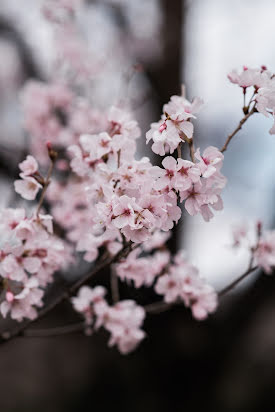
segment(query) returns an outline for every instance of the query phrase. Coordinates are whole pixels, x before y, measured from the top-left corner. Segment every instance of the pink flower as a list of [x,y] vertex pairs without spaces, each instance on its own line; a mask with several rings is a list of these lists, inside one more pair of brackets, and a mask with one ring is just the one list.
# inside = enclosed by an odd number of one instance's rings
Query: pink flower
[[126,136],[128,139],[135,140],[140,136],[141,132],[136,121],[132,119],[130,113],[120,108],[112,106],[110,110],[108,115],[109,127],[109,132],[111,136],[122,135]]
[[260,68],[255,69],[244,66],[243,70],[240,74],[235,70],[228,74],[228,77],[231,82],[237,84],[241,87],[245,89],[248,87],[254,86],[257,91],[261,87],[263,87],[270,83],[272,77],[272,73],[270,72],[263,66]]
[[85,317],[85,321],[87,325],[92,325],[94,317],[94,307],[104,301],[104,297],[106,293],[106,289],[102,286],[98,286],[93,289],[87,286],[83,286],[79,289],[77,297],[70,298],[74,309]]
[[206,203],[205,202],[205,185],[204,185],[200,182],[193,184],[191,188],[183,191],[180,194],[181,197],[181,201],[185,200],[185,207],[187,211],[191,216],[195,215],[201,211],[201,206]]
[[35,307],[42,307],[42,300],[43,292],[39,287],[38,280],[33,277],[26,281],[23,289],[19,294],[15,294],[9,291],[6,295],[6,299],[1,303],[0,307],[0,311],[3,317],[6,317],[9,312],[11,317],[11,318],[20,322],[23,318],[27,318],[33,320],[36,318],[37,314]]
[[177,172],[175,188],[181,191],[189,189],[192,185],[194,183],[195,183],[199,182],[200,178],[200,169],[192,162],[185,160],[181,159],[177,159]]
[[193,316],[198,320],[202,320],[207,317],[209,313],[213,313],[217,306],[217,296],[213,288],[209,285],[200,277],[197,269],[193,266],[189,264],[182,252],[181,252],[175,256],[174,261],[167,270],[167,274],[159,277],[155,286],[155,291],[159,294],[164,296],[164,301],[167,303],[178,302],[182,301],[186,306],[191,308]]
[[180,131],[173,122],[169,120],[165,120],[165,128],[164,125],[163,119],[156,123],[151,124],[151,128],[146,134],[146,144],[151,140],[153,140],[152,150],[157,154],[164,156],[168,152],[173,153],[174,151],[182,141],[180,135]]
[[16,180],[14,183],[15,191],[19,194],[25,199],[29,200],[33,200],[36,198],[38,191],[42,188],[42,184],[38,183],[36,179],[27,176],[22,180]]
[[266,231],[262,236],[254,253],[254,258],[255,258],[258,265],[263,268],[266,273],[271,273],[271,269],[275,266],[275,231]]
[[179,296],[179,289],[177,279],[176,279],[171,275],[162,275],[158,280],[156,284],[155,289],[156,293],[160,294],[165,296],[164,299],[166,303],[169,303],[177,301],[176,300]]
[[34,157],[29,155],[28,155],[26,159],[27,160],[25,160],[19,164],[19,168],[20,168],[22,172],[20,175],[23,179],[24,176],[28,176],[32,175],[38,171],[38,164]]
[[162,161],[162,164],[165,170],[159,169],[160,179],[156,182],[155,187],[156,190],[160,190],[166,187],[170,187],[168,188],[170,189],[174,188],[176,180],[177,172],[177,162],[173,157],[169,156]]
[[203,177],[207,178],[214,174],[216,171],[221,169],[224,157],[222,153],[215,147],[211,146],[208,146],[204,151],[202,157],[200,154],[200,149],[197,149],[195,156],[199,161],[198,166],[200,170]]
[[155,279],[157,275],[159,275],[163,269],[168,263],[171,255],[167,252],[157,252],[152,256],[140,257],[141,250],[137,249],[131,252],[127,258],[116,266],[116,272],[118,277],[122,280],[129,282],[133,281],[136,288],[143,286],[151,286]]
[[[268,84],[258,90],[258,92],[255,98],[256,102],[257,102],[256,107],[258,111],[267,117],[272,116],[274,121],[275,105],[275,81],[273,77]],[[269,131],[270,134],[275,134],[275,121],[272,127]]]
[[198,320],[205,320],[208,316],[209,313],[213,313],[216,310],[217,306],[217,296],[212,287],[208,285],[206,285],[201,292],[197,298],[198,299],[194,301],[191,306],[192,313],[194,318]]
[[203,103],[202,99],[198,98],[195,98],[191,104],[184,96],[172,96],[169,103],[164,105],[164,109],[163,107],[164,112],[168,114],[172,119],[172,120],[180,122],[189,120],[191,118],[195,118],[194,114],[192,113],[197,113],[200,109]]
[[124,300],[109,308],[104,326],[110,333],[111,335],[109,342],[109,346],[117,345],[118,349],[123,354],[127,354],[135,349],[140,342],[144,339],[145,335],[144,331],[140,329],[141,326],[145,317],[145,312],[143,308],[137,305],[135,301],[131,300]]
[[118,201],[114,204],[113,211],[114,218],[113,220],[113,224],[118,228],[122,228],[129,225],[130,226],[134,228],[135,228],[136,225],[135,220],[135,211],[138,211],[142,209],[135,203],[135,199],[129,198],[128,196],[124,195],[117,200]]

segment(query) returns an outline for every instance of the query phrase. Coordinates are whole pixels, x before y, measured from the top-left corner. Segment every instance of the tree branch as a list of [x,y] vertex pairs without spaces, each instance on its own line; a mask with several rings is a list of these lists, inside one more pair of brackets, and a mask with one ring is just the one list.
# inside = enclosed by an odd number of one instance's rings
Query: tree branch
[[258,269],[258,266],[253,266],[255,267],[250,267],[238,278],[232,282],[227,286],[219,292],[218,291],[218,296],[221,297],[228,293],[251,273]]
[[51,180],[51,176],[53,171],[54,165],[54,161],[55,160],[51,159],[51,162],[47,175],[44,185],[44,186],[41,193],[39,202],[37,208],[36,216],[38,217],[45,197],[46,192]]
[[232,139],[242,127],[244,123],[248,120],[248,118],[252,116],[257,110],[254,105],[250,111],[243,117],[236,128],[228,137],[224,145],[220,150],[222,153],[226,151],[228,146]]
[[130,253],[132,244],[128,244],[125,248],[118,252],[117,254],[102,261],[99,261],[92,271],[89,272],[70,286],[68,287],[49,304],[41,309],[38,313],[37,318],[33,320],[29,320],[10,330],[3,332],[0,337],[0,344],[4,343],[18,336],[22,336],[29,325],[45,316],[47,314],[63,301],[67,299],[75,293],[79,288],[90,280],[93,276],[106,267],[117,261],[121,258],[125,257]]
[[43,337],[53,337],[70,334],[84,330],[85,326],[85,322],[81,322],[75,323],[63,326],[41,329],[33,329],[25,330],[23,334],[24,337],[38,338]]

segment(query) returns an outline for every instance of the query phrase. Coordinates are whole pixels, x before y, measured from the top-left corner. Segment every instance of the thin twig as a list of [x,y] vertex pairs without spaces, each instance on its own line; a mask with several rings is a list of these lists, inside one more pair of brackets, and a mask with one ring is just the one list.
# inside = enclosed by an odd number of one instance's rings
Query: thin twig
[[234,131],[228,136],[226,141],[224,145],[220,150],[222,153],[226,151],[228,146],[232,139],[242,127],[243,125],[248,119],[250,117],[256,112],[255,105],[254,105],[250,111],[243,117]]
[[118,150],[117,155],[117,168],[120,168],[120,164],[121,154],[121,150]]
[[193,163],[195,162],[195,150],[193,138],[192,138],[188,140],[188,143],[190,152],[190,156]]
[[242,275],[232,282],[227,286],[219,292],[218,291],[218,296],[221,297],[228,293],[251,273],[258,269],[258,266],[253,266],[255,267],[249,267]]
[[89,281],[93,276],[106,267],[126,256],[130,253],[132,245],[128,244],[125,248],[120,251],[115,255],[103,261],[99,261],[97,265],[89,272],[70,286],[68,287],[49,304],[40,310],[35,320],[29,320],[10,330],[3,332],[0,337],[0,344],[8,341],[15,337],[24,335],[24,331],[29,327],[29,325],[45,316],[47,314],[63,301],[67,299],[75,293],[81,286]]
[[256,92],[255,90],[251,97],[249,101],[247,107],[249,111],[250,106],[253,101],[254,96],[255,98]]
[[182,158],[181,143],[180,142],[177,148],[177,154],[178,158],[182,159],[180,158]]
[[46,192],[51,180],[51,176],[53,171],[54,166],[54,162],[52,159],[51,162],[46,178],[43,188],[42,192],[41,193],[39,202],[37,208],[36,216],[39,217],[39,215],[45,196]]
[[170,303],[169,304],[163,301],[158,301],[160,302],[157,302],[144,306],[144,310],[149,314],[158,314],[166,311],[167,310],[168,310],[174,306],[175,306],[176,302]]

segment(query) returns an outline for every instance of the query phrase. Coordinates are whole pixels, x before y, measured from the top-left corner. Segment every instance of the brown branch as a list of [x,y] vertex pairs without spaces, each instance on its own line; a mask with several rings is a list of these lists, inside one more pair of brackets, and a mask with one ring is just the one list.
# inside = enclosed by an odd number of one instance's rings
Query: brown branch
[[47,174],[46,179],[44,184],[43,189],[41,193],[39,202],[37,208],[37,210],[36,215],[38,219],[38,217],[43,203],[47,189],[50,183],[51,179],[52,171],[53,173],[54,163],[55,163],[53,159],[51,159],[51,163]]
[[188,142],[190,154],[191,159],[194,164],[195,162],[195,150],[193,138],[192,138],[188,140]]
[[85,327],[85,322],[82,322],[84,321],[76,323],[57,327],[41,329],[32,329],[26,330],[23,332],[23,336],[26,337],[36,338],[43,337],[54,337],[58,336],[65,335],[81,331],[83,331]]
[[38,312],[38,316],[33,320],[29,320],[15,327],[14,329],[3,332],[0,337],[0,344],[8,341],[18,336],[22,336],[29,325],[45,316],[58,305],[67,299],[75,293],[79,288],[90,280],[93,276],[106,267],[124,257],[128,255],[132,249],[132,244],[128,244],[126,247],[113,256],[98,262],[98,263],[93,270],[89,272],[70,286],[68,287],[49,304],[43,308]]
[[226,141],[224,145],[220,150],[222,153],[226,151],[228,146],[232,139],[241,129],[243,125],[248,119],[250,117],[254,114],[257,110],[254,105],[250,111],[243,117],[234,131],[228,136]]
[[193,163],[195,162],[195,151],[194,140],[193,138],[189,138],[184,134],[182,132],[181,136],[182,140],[188,143],[190,155],[190,157]]
[[232,282],[227,286],[219,292],[218,291],[218,296],[221,297],[228,293],[251,273],[258,269],[258,266],[253,266],[255,267],[250,267],[238,278]]
[[144,310],[149,314],[158,314],[166,311],[167,310],[168,310],[180,302],[176,302],[170,303],[169,304],[163,301],[158,301],[160,302],[157,302],[144,306]]
[[177,148],[177,154],[178,158],[182,158],[181,144],[180,142]]
[[[251,273],[258,269],[258,266],[252,266],[253,264],[253,253],[252,253],[248,268],[242,275],[232,282],[219,292],[218,293],[218,297],[221,297],[228,293]],[[149,314],[157,314],[165,311],[168,310],[177,304],[183,303],[178,301],[169,304],[163,301],[160,301],[144,306],[145,311]]]

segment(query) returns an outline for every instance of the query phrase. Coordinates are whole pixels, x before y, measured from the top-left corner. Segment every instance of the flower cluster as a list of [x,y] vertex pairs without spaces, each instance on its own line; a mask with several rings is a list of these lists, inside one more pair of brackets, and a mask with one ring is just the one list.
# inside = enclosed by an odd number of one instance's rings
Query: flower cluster
[[262,224],[263,223],[259,222],[252,227],[241,225],[233,230],[233,246],[247,249],[250,251],[253,261],[252,263],[261,268],[269,275],[275,267],[275,230],[262,230]]
[[142,286],[148,287],[152,285],[156,277],[162,273],[162,272],[170,262],[170,253],[167,251],[156,251],[153,255],[145,256],[141,256],[142,248],[132,251],[126,259],[120,263],[116,265],[116,273],[119,278],[124,281],[129,282],[133,282],[135,287],[138,288]]
[[53,280],[53,273],[65,266],[70,260],[65,246],[63,242],[52,234],[52,218],[48,215],[43,215],[27,217],[24,209],[3,209],[0,215],[1,238],[0,253],[0,276],[2,287],[0,310],[1,314],[5,317],[10,313],[11,318],[20,321],[24,318],[34,319],[36,316],[36,307],[42,306],[43,289]]
[[204,320],[208,315],[216,310],[217,304],[217,295],[214,289],[203,279],[199,275],[198,269],[189,263],[186,259],[184,253],[180,252],[173,258],[175,259],[164,274],[158,278],[155,287],[155,291],[159,294],[164,296],[164,301],[167,303],[180,302],[182,301],[186,307],[190,307],[193,315],[198,320]]
[[158,168],[159,178],[157,182],[156,187],[161,190],[166,190],[171,196],[171,193],[177,193],[181,202],[185,200],[185,208],[191,216],[201,213],[205,221],[209,221],[214,216],[210,208],[220,211],[223,207],[223,203],[220,195],[226,183],[226,178],[221,174],[220,170],[222,166],[224,156],[217,148],[210,146],[201,155],[199,148],[194,155],[199,162],[195,163],[179,158],[177,160],[170,156],[166,157],[162,163],[164,169]]
[[198,112],[204,102],[199,98],[195,98],[191,104],[184,96],[184,87],[182,96],[172,96],[170,102],[164,105],[162,119],[157,123],[153,123],[150,130],[146,134],[147,143],[151,140],[153,140],[152,151],[162,156],[168,153],[172,154],[176,150],[179,145],[187,139],[192,139],[193,135],[193,125],[190,119],[195,118],[194,114]]
[[38,171],[38,164],[36,160],[33,156],[28,155],[24,161],[19,164],[19,167],[21,171],[20,175],[21,179],[16,180],[14,183],[15,191],[21,195],[24,198],[28,200],[34,200],[36,197],[38,192],[42,187],[42,183],[43,181],[41,176]]
[[[109,346],[117,345],[119,351],[123,354],[127,354],[135,349],[140,342],[145,336],[144,331],[140,329],[143,323],[145,316],[145,312],[143,308],[137,305],[135,301],[131,300],[123,300],[110,307],[104,298],[105,292],[103,287],[99,286],[93,289],[84,285],[79,291],[78,296],[71,299],[75,310],[83,315],[87,324],[91,327],[94,325],[95,330],[102,326],[110,333]],[[89,328],[89,333],[92,331]]]
[[88,217],[82,221],[91,222],[89,230],[85,227],[86,233],[79,232],[79,238],[77,249],[88,252],[85,256],[90,260],[94,260],[98,254],[98,248],[105,244],[111,253],[117,252],[122,245],[123,236],[128,241],[140,243],[149,239],[156,229],[169,230],[180,217],[181,213],[180,209],[177,205],[177,197],[173,191],[167,192],[165,187],[162,191],[156,186],[159,179],[159,169],[152,165],[147,157],[136,161],[134,157],[136,148],[135,140],[141,134],[137,124],[126,111],[116,107],[112,107],[108,115],[108,126],[106,131],[96,135],[80,135],[79,144],[69,147],[69,152],[72,156],[71,165],[72,170],[82,179],[82,186],[85,190],[79,200],[84,206],[80,212]]
[[[256,104],[253,109],[268,117],[271,115],[274,120],[275,112],[275,78],[273,73],[267,70],[266,66],[262,66],[256,69],[245,66],[240,74],[235,70],[228,74],[228,77],[231,82],[243,88],[243,92],[245,95],[248,88],[253,88],[252,94],[249,105],[243,109],[247,111],[252,103]],[[275,123],[268,133],[275,134]]]

